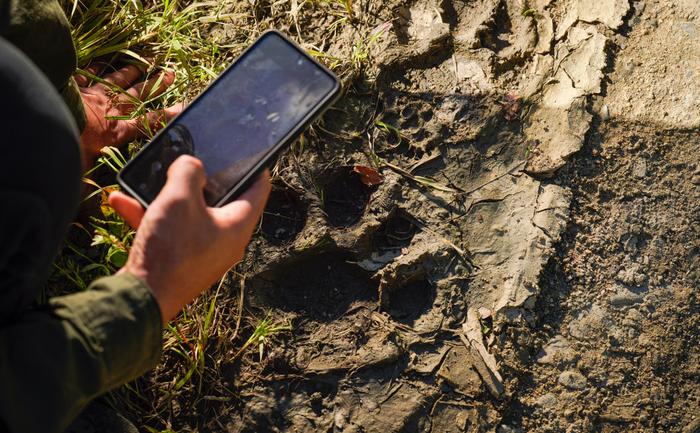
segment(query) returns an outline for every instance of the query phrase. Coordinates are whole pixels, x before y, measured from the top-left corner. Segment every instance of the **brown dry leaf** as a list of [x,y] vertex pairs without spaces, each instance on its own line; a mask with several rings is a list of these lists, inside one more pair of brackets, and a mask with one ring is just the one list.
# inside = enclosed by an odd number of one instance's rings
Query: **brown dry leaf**
[[383,176],[375,169],[371,167],[355,165],[353,171],[361,175],[361,179],[362,183],[368,186],[374,186],[379,184],[383,182]]
[[516,94],[510,93],[505,96],[503,101],[501,104],[503,107],[504,116],[508,122],[512,122],[520,117],[520,111],[522,107],[522,103],[520,99]]

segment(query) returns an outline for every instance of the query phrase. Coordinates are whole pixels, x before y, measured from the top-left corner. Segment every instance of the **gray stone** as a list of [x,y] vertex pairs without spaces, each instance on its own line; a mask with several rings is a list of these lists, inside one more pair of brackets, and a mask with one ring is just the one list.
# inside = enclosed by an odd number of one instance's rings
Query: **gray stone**
[[697,31],[695,24],[691,22],[682,22],[678,24],[679,28],[688,36],[692,38],[696,37]]
[[638,236],[632,233],[627,233],[621,236],[620,241],[622,243],[624,251],[630,254],[637,254],[638,250],[638,243],[639,241]]
[[569,342],[562,336],[558,335],[548,342],[546,346],[543,347],[537,355],[536,362],[540,364],[552,364],[557,360],[561,360],[566,358],[570,358],[571,352]]
[[593,340],[598,339],[603,335],[607,335],[613,328],[613,322],[609,317],[607,312],[597,304],[593,304],[589,310],[581,311],[578,315],[568,326],[568,331],[570,336],[578,340]]
[[627,313],[625,317],[622,322],[623,326],[637,330],[641,329],[644,318],[642,314],[638,310],[634,309],[630,309]]
[[637,178],[641,179],[647,176],[647,164],[645,160],[639,160],[634,163],[632,170],[633,175]]
[[624,287],[619,287],[616,293],[610,297],[610,304],[614,307],[621,307],[634,305],[643,302],[643,296],[635,293]]
[[570,370],[561,373],[558,379],[558,382],[565,387],[572,390],[580,390],[584,389],[587,385],[587,379],[580,373],[576,371]]
[[541,396],[537,399],[535,404],[540,407],[547,409],[556,406],[556,405],[558,401],[556,396],[552,393],[548,393]]

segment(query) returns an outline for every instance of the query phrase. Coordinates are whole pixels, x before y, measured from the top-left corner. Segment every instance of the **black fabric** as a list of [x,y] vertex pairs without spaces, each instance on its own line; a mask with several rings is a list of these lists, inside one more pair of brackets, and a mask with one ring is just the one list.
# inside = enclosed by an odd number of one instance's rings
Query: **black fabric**
[[0,246],[0,323],[5,323],[17,317],[36,298],[48,275],[52,261],[66,233],[69,223],[75,215],[79,203],[81,166],[78,132],[74,119],[52,84],[26,56],[6,40],[0,39],[0,155]]
[[3,167],[0,171],[0,429],[18,433],[61,433],[91,399],[144,373],[158,362],[162,346],[162,320],[159,308],[147,284],[127,273],[95,280],[86,291],[53,298],[43,305],[32,305],[44,285],[53,261],[79,204],[81,167],[78,134],[74,119],[52,84],[24,54],[0,37],[0,163]]
[[76,54],[68,21],[57,0],[0,0],[0,35],[23,52],[43,73],[59,91],[65,87],[75,70],[76,66]]
[[80,92],[75,81],[72,77],[77,65],[77,54],[74,46],[68,21],[58,1],[54,0],[0,0],[0,36],[23,52],[41,71],[52,83],[63,98],[75,119],[81,131],[85,126],[86,118]]
[[139,433],[137,428],[129,421],[110,407],[99,401],[95,401],[89,405],[64,433]]

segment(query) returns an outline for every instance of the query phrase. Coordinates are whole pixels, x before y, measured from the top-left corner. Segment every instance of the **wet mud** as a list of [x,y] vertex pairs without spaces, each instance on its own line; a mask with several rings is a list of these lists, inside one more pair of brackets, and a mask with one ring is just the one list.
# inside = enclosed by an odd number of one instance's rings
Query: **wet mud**
[[[678,36],[694,34],[700,13],[693,2],[650,4],[620,0],[477,0],[465,2],[421,0],[355,6],[369,12],[358,25],[368,32],[390,21],[391,29],[377,42],[371,67],[346,81],[346,94],[312,135],[305,159],[283,171],[244,264],[246,309],[291,322],[293,331],[275,336],[275,346],[266,358],[244,357],[230,362],[229,380],[238,397],[219,421],[229,432],[459,432],[698,431],[698,267],[699,168],[695,109],[681,122],[673,96],[690,94],[680,80],[665,78],[671,87],[654,114],[658,62],[652,49],[674,50],[685,66],[697,59],[697,37],[687,56],[660,33],[671,28]],[[329,55],[343,56],[358,33],[347,33],[328,43]],[[375,167],[383,181],[370,187],[353,168]],[[638,106],[629,94],[641,81],[648,84]],[[653,64],[646,73],[633,66],[639,59]],[[687,82],[699,83],[688,65]]]

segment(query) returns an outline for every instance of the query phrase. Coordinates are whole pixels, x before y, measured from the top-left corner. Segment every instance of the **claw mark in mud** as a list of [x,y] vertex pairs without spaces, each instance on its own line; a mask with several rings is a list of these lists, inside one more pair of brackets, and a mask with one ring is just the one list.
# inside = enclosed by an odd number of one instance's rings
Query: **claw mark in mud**
[[371,282],[368,274],[357,266],[349,262],[352,257],[337,252],[316,256],[311,256],[299,261],[280,266],[273,271],[256,275],[249,283],[251,296],[263,305],[299,314],[317,321],[328,321],[336,319],[347,312],[357,302],[376,300],[376,284]]
[[478,34],[480,46],[495,53],[494,66],[497,72],[516,69],[521,66],[530,58],[537,47],[538,39],[536,20],[530,15],[523,16],[523,5],[521,1],[514,0],[501,1],[494,14],[489,21],[485,22],[481,30]]
[[331,181],[323,188],[322,196],[323,208],[331,225],[341,228],[348,227],[356,223],[362,215],[369,201],[372,194],[376,189],[375,187],[366,185],[361,181],[360,175],[352,170],[352,167],[343,167],[333,176]]
[[398,6],[398,23],[394,27],[394,37],[399,44],[394,45],[386,43],[384,54],[379,61],[380,65],[377,81],[381,84],[386,79],[392,76],[399,76],[409,68],[426,67],[443,61],[452,54],[453,42],[449,24],[444,21],[441,7],[433,1],[419,2],[410,7]]
[[[406,287],[411,283],[430,277],[435,272],[439,272],[445,269],[452,260],[448,245],[427,235],[420,236],[420,242],[416,241],[416,247],[408,251],[378,271],[375,277],[379,280],[379,295],[380,305],[385,306],[390,305],[390,294]],[[404,296],[405,293],[398,292],[395,296]]]
[[390,298],[387,309],[389,315],[399,322],[411,326],[424,313],[432,307],[435,299],[435,290],[432,284],[426,279],[421,279],[407,284],[399,289],[400,293]]
[[266,208],[261,223],[261,229],[263,237],[269,242],[274,245],[279,245],[291,242],[302,230],[306,222],[307,214],[307,204],[303,201],[298,193],[288,188],[275,188],[270,194]]
[[388,219],[381,224],[373,235],[369,247],[371,251],[365,254],[365,258],[358,262],[359,266],[368,271],[375,272],[387,265],[403,254],[405,248],[409,247],[418,229],[418,227],[399,211],[395,210]]
[[375,142],[375,147],[378,155],[383,156],[400,154],[405,156],[409,165],[421,159],[441,143],[445,134],[445,126],[431,122],[434,110],[429,100],[413,95],[404,95],[400,93],[383,95],[383,109],[376,123],[378,127]]
[[387,251],[399,250],[410,245],[412,240],[419,229],[411,220],[398,211],[395,211],[381,226],[374,235],[373,248],[380,252]]

